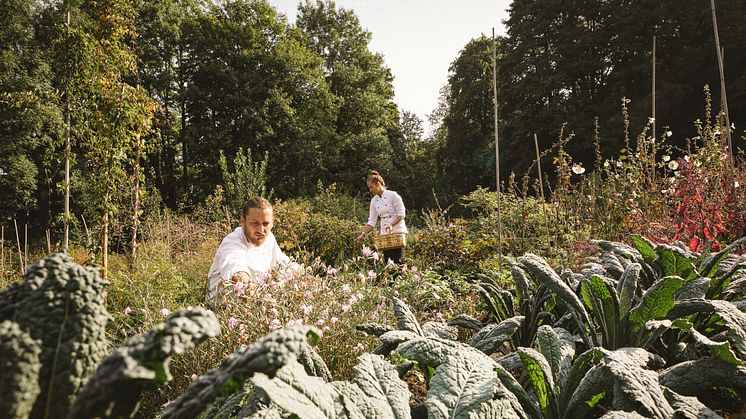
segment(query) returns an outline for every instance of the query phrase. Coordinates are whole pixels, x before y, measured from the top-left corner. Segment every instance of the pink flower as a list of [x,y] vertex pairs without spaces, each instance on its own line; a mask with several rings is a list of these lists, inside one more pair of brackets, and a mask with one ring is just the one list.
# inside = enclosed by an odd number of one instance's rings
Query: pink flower
[[159,312],[162,317],[165,317],[169,315],[170,314],[170,310],[166,308],[162,308]]
[[342,291],[345,293],[349,293],[351,292],[351,288],[349,284],[346,283],[342,285]]
[[123,311],[124,315],[129,316],[131,314],[132,310],[128,305]]
[[241,296],[244,294],[245,290],[245,285],[243,281],[239,281],[235,283],[234,287],[234,291],[237,296]]
[[325,320],[323,319],[318,319],[315,323],[315,325],[320,327],[324,325],[325,324]]
[[198,379],[198,375],[193,373],[190,378],[191,378],[191,381],[196,381]]
[[330,327],[328,326],[324,326],[322,329],[323,332],[328,332],[330,329]]
[[368,257],[370,257],[371,256],[373,252],[371,248],[367,246],[363,246],[362,250],[363,256]]
[[364,298],[363,297],[362,293],[359,292],[355,295],[357,296],[357,300],[360,301]]
[[357,297],[356,295],[352,295],[348,300],[348,303],[350,306],[356,303],[357,301]]
[[311,290],[308,290],[304,293],[304,297],[307,299],[313,299],[313,292]]
[[387,263],[387,267],[394,267],[395,265],[393,260],[392,259],[388,259]]
[[301,306],[305,315],[307,315],[311,313],[313,309],[314,308],[310,305],[303,305]]
[[303,325],[303,321],[299,319],[291,319],[293,320],[289,320],[286,325],[287,328],[297,328],[302,326]]
[[276,307],[273,307],[269,309],[270,313],[276,317],[280,316],[279,315],[279,312]]
[[337,323],[339,319],[336,317],[331,317],[330,322],[332,325]]
[[355,353],[359,353],[363,352],[364,348],[364,345],[361,343],[359,343],[351,350]]
[[332,266],[329,266],[327,269],[327,275],[331,276],[336,274],[337,270],[337,269]]
[[270,322],[268,326],[271,331],[277,330],[281,328],[283,328],[279,319],[275,318]]
[[342,311],[345,313],[347,313],[351,311],[352,309],[351,305],[347,304],[342,306]]
[[380,260],[380,256],[377,252],[373,252],[371,256],[371,259],[375,261],[379,261]]
[[412,266],[411,268],[411,272],[414,273],[418,272],[418,270],[417,266]]
[[227,324],[229,329],[234,329],[239,323],[239,321],[234,317],[230,317]]
[[374,270],[369,270],[367,276],[367,278],[371,280],[375,278],[377,276]]

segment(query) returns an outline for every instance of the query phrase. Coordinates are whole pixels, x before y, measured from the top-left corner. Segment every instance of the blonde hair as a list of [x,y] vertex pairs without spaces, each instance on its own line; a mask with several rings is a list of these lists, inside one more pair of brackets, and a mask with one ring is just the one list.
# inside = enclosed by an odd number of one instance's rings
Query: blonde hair
[[384,180],[380,174],[376,171],[370,171],[367,177],[367,182],[370,183],[374,183],[379,184],[385,187],[386,185]]

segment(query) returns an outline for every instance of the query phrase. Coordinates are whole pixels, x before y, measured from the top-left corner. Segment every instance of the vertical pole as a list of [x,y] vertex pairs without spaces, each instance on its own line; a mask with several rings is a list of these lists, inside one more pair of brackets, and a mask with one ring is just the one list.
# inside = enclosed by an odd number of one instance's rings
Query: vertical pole
[[653,90],[651,95],[653,99],[652,107],[653,109],[653,135],[652,152],[651,150],[652,158],[650,164],[651,165],[650,172],[650,178],[652,182],[655,182],[655,154],[656,150],[655,137],[656,132],[655,128],[655,124],[658,122],[655,118],[655,35],[653,35]]
[[[70,97],[69,83],[68,83],[65,90],[66,104],[66,116],[65,114],[66,126],[65,166],[64,189],[64,227],[63,252],[68,253],[69,235],[70,211],[69,201],[70,195],[70,166],[71,144]],[[70,19],[70,13],[68,10],[66,21],[66,33],[69,39]]]
[[551,243],[549,229],[548,224],[548,218],[546,208],[546,201],[544,193],[543,184],[542,172],[541,170],[539,149],[537,136],[534,132],[534,137],[536,156],[536,161],[538,172],[539,183],[540,189],[540,193],[542,200],[542,205],[545,223],[547,239],[548,252],[552,253],[551,252]]
[[719,33],[717,23],[715,0],[711,0],[711,8],[715,41],[718,60],[719,71],[720,79],[721,95],[723,106],[723,110],[725,114],[726,129],[728,144],[728,148],[731,164],[734,164],[733,157],[733,152],[731,138],[729,114],[728,110],[726,90],[724,75],[723,55],[719,39]]
[[498,105],[497,98],[496,69],[496,45],[494,28],[492,28],[492,78],[494,113],[494,132],[495,142],[496,164],[496,188],[498,212],[498,266],[501,266],[502,258],[502,246],[501,223],[501,196],[499,147],[498,134]]
[[16,236],[17,249],[19,257],[19,265],[21,275],[23,275],[25,271],[24,263],[23,262],[24,258],[23,257],[23,253],[21,252],[20,239],[17,222],[17,221],[14,217],[14,224]]
[[3,280],[5,277],[4,254],[4,226],[0,226],[0,280]]

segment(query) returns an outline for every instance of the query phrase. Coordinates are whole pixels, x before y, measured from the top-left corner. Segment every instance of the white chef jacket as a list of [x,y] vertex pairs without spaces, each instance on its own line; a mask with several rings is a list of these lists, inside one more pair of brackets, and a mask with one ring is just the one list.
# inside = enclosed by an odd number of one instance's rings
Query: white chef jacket
[[238,227],[224,238],[217,250],[208,274],[208,281],[207,302],[212,304],[224,279],[228,280],[235,274],[239,272],[245,272],[254,280],[261,276],[269,273],[274,268],[288,269],[286,268],[297,269],[299,265],[292,263],[289,257],[282,252],[272,232],[269,233],[262,244],[257,246],[247,240],[243,231],[242,227]]
[[380,196],[374,194],[370,203],[369,218],[367,224],[375,229],[378,216],[381,218],[380,234],[399,233],[408,233],[404,219],[394,226],[390,232],[386,231],[386,227],[390,226],[391,224],[398,215],[405,216],[405,208],[402,199],[397,192],[385,189]]

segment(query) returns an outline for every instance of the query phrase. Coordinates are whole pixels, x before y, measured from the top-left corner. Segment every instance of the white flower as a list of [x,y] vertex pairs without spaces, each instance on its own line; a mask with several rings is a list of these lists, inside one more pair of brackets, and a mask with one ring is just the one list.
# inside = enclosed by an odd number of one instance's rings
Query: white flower
[[170,314],[170,310],[166,308],[162,308],[159,312],[162,317],[165,317],[169,315]]
[[351,292],[351,288],[349,284],[346,283],[342,285],[342,291],[345,293],[349,293]]
[[733,123],[732,122],[730,128],[733,130],[735,130],[735,124]]
[[735,181],[734,184],[734,188],[738,188],[740,185],[738,181]]
[[371,256],[373,252],[371,248],[367,246],[363,246],[362,250],[363,256],[368,257],[370,257]]
[[684,160],[687,162],[691,161],[690,160],[690,158],[687,154],[685,157],[684,155]]
[[716,130],[714,133],[715,136],[719,136],[721,134],[720,130]]
[[572,172],[578,175],[580,175],[584,173],[585,172],[585,168],[581,167],[583,166],[579,164],[574,164],[572,168]]
[[623,168],[623,163],[621,161],[617,161],[616,164],[616,166],[621,168],[622,166]]
[[191,378],[191,381],[195,381],[199,378],[198,375],[193,373],[190,378]]
[[604,167],[607,168],[611,165],[610,164],[608,160],[607,159],[604,163]]
[[672,131],[669,130],[665,132],[666,137],[671,137],[672,135]]
[[669,155],[666,155],[662,156],[662,158],[663,162],[667,162],[670,161],[671,157]]
[[649,117],[648,122],[650,124],[654,124],[655,122],[655,118],[651,117]]
[[678,163],[675,161],[670,161],[668,164],[668,168],[671,170],[677,170],[678,168]]

